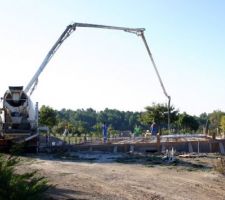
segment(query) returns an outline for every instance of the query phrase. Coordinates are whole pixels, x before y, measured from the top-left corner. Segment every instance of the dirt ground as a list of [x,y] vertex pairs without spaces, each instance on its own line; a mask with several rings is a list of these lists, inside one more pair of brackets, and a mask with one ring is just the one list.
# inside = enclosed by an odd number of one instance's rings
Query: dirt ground
[[40,174],[46,176],[50,183],[54,185],[48,192],[53,199],[80,199],[125,200],[132,200],[136,199],[145,200],[186,200],[190,199],[197,200],[225,200],[225,176],[220,174],[214,170],[213,166],[218,160],[219,154],[209,154],[206,156],[194,158],[177,158],[176,162],[170,163],[163,161],[162,156],[150,154],[148,155],[141,155],[94,153],[87,153],[56,154],[52,155],[47,154],[31,155],[25,158],[26,162],[19,167],[19,171],[24,171],[38,169]]

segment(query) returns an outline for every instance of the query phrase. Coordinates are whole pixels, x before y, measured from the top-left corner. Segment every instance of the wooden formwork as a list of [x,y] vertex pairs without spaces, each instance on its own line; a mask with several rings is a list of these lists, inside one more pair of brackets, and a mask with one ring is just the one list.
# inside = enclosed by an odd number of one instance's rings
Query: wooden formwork
[[136,151],[134,152],[162,152],[166,150],[166,149],[171,150],[172,148],[178,152],[191,152],[208,153],[213,152],[224,153],[222,148],[221,147],[225,148],[225,140],[207,140],[203,141],[186,141],[168,142],[156,143],[158,142],[152,143],[136,143],[114,144],[110,143],[102,144],[87,144],[73,145],[69,145],[69,149],[73,151],[97,151],[112,152],[116,153],[117,152],[123,152],[123,153]]

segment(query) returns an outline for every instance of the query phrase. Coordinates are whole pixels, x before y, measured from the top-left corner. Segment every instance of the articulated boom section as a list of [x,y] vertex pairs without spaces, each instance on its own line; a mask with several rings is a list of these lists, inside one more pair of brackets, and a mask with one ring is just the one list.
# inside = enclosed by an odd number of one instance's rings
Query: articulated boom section
[[32,78],[26,87],[24,91],[24,92],[28,94],[29,90],[31,95],[34,90],[36,85],[37,85],[38,79],[39,76],[48,63],[59,48],[64,41],[75,31],[77,27],[90,28],[106,29],[117,30],[121,30],[126,32],[133,33],[139,35],[143,35],[143,32],[146,30],[143,28],[130,28],[122,27],[110,26],[93,24],[81,23],[75,23],[67,26],[67,27],[56,42],[50,50],[41,64],[37,71]]

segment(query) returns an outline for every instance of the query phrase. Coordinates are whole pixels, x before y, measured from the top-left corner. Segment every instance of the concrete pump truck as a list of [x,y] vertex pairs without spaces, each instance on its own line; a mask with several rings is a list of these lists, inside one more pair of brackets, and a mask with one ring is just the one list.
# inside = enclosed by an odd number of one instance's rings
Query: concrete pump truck
[[10,86],[1,99],[2,107],[1,105],[0,112],[1,115],[0,120],[0,147],[7,147],[15,143],[27,143],[30,147],[34,148],[38,148],[38,139],[39,135],[38,122],[38,103],[34,107],[30,97],[38,82],[38,78],[48,63],[64,41],[75,31],[77,27],[102,29],[121,30],[130,33],[136,34],[137,36],[141,36],[148,53],[161,86],[165,95],[168,99],[168,127],[169,129],[170,119],[169,109],[170,107],[170,97],[167,93],[164,86],[149,48],[144,35],[145,28],[131,28],[111,26],[93,24],[81,23],[73,23],[66,27],[66,28],[54,45],[52,47],[46,56],[38,69],[30,81],[25,88],[25,89],[21,86]]

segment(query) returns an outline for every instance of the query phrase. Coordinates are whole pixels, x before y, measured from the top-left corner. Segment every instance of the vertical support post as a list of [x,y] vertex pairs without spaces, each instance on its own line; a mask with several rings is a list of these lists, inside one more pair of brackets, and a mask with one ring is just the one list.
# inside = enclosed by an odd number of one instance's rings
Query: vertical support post
[[191,142],[189,142],[188,145],[189,153],[193,153],[193,148]]
[[219,145],[220,153],[224,155],[225,154],[225,150],[224,146],[222,142],[220,142]]
[[216,138],[216,132],[213,132],[212,135],[212,139],[215,140]]
[[92,146],[90,146],[89,149],[90,152],[94,151],[93,150]]
[[157,134],[157,149],[159,153],[160,151],[160,134]]
[[209,145],[209,152],[212,153],[212,142],[210,140]]
[[199,139],[198,142],[198,155],[200,152],[200,148]]
[[134,151],[134,145],[130,145],[130,153],[133,153]]
[[39,150],[39,127],[38,129],[39,123],[39,109],[38,102],[36,102],[35,107],[35,113],[36,127],[36,131],[38,135],[37,137],[36,146],[36,152],[40,151]]
[[113,149],[113,153],[117,153],[117,146],[114,146]]

